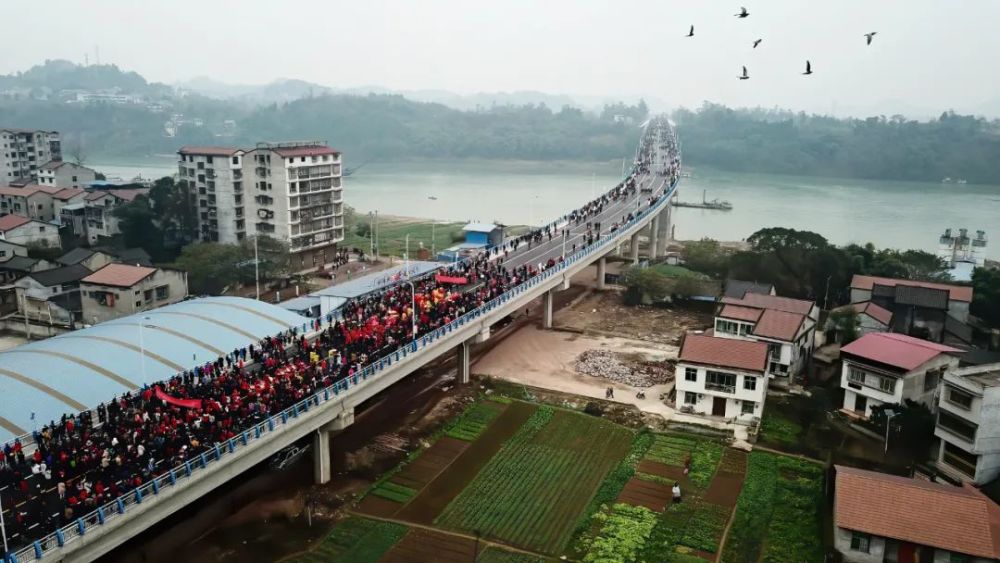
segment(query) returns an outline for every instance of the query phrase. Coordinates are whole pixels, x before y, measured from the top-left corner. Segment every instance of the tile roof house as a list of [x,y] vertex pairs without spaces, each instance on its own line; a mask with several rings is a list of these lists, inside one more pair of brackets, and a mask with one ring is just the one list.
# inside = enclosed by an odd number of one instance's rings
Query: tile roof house
[[81,280],[82,315],[85,321],[93,324],[151,309],[183,300],[187,295],[187,278],[185,272],[141,266],[113,263],[109,263]]
[[725,287],[723,295],[725,297],[741,299],[748,293],[753,293],[771,295],[776,295],[775,287],[771,284],[731,279],[725,281]]
[[906,399],[922,403],[932,409],[936,406],[939,383],[945,372],[958,366],[961,350],[947,346],[899,334],[874,332],[865,335],[841,348],[842,371],[841,386],[845,391],[843,412],[867,419],[871,414],[871,407],[883,404],[902,404]]
[[[854,303],[835,308],[830,312],[834,313],[852,310],[857,314],[857,334],[860,336],[873,332],[885,332],[890,329],[892,318],[892,312],[870,301]],[[826,327],[826,331],[835,330],[835,325],[829,318]]]
[[854,275],[851,284],[851,303],[872,302],[892,313],[890,331],[919,336],[936,342],[955,343],[969,343],[971,339],[971,330],[968,326],[969,307],[973,297],[973,288],[969,286],[858,275]]
[[80,263],[30,273],[14,282],[19,313],[40,321],[53,322],[68,325],[80,320],[80,304],[79,293],[80,281],[92,272]]
[[833,515],[834,545],[847,563],[938,561],[995,561],[1000,558],[1000,507],[980,491],[969,485],[959,487],[836,465]]
[[796,377],[804,368],[814,346],[815,329],[819,313],[815,304],[809,301],[782,297],[770,294],[747,291],[741,298],[723,297],[713,327],[713,333],[722,338],[748,339],[767,343],[770,349],[770,373],[777,377]]
[[688,333],[682,343],[676,369],[677,408],[699,414],[731,418],[752,419],[762,417],[768,382],[768,345],[762,342],[726,338]]
[[57,225],[14,214],[0,215],[0,239],[22,246],[36,244],[53,248],[59,248],[61,244]]

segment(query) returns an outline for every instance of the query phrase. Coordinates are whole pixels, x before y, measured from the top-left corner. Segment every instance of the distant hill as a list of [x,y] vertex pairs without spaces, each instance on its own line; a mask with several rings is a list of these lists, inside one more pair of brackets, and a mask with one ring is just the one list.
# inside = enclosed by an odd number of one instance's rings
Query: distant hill
[[198,77],[187,81],[173,84],[179,89],[194,92],[207,97],[224,100],[235,100],[254,104],[281,103],[293,101],[298,99],[334,93],[333,89],[328,87],[302,80],[292,79],[280,79],[264,85],[239,85],[229,84],[206,77]]
[[43,64],[32,67],[26,71],[0,76],[0,90],[38,90],[47,89],[51,92],[58,92],[62,90],[86,90],[90,91],[115,90],[128,94],[157,95],[164,95],[172,92],[169,86],[157,83],[150,83],[141,75],[133,71],[127,72],[112,64],[104,65],[80,65],[64,60],[46,60]]

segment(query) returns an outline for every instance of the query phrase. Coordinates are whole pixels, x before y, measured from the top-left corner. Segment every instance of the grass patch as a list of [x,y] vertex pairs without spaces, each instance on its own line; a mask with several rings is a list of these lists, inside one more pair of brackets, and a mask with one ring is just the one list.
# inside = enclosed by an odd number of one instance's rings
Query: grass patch
[[722,559],[726,563],[744,563],[792,561],[803,562],[823,561],[822,533],[823,469],[818,465],[790,457],[756,451],[750,453],[746,480],[737,502],[736,510]]
[[475,403],[461,415],[457,422],[447,430],[446,435],[450,437],[469,442],[474,441],[503,410],[502,406],[495,402],[489,401],[480,401]]
[[765,441],[786,446],[792,446],[796,445],[800,442],[803,432],[802,426],[776,409],[766,409],[762,422],[761,429],[761,439]]
[[699,503],[687,526],[684,535],[679,541],[680,545],[716,554],[730,514],[730,509],[716,505],[707,503]]
[[415,496],[419,492],[409,487],[387,481],[377,486],[372,490],[372,494],[384,498],[405,504]]
[[601,419],[542,405],[489,462],[463,492],[451,502],[437,519],[437,524],[466,531],[475,530],[508,543],[544,553],[555,554],[562,552],[569,540],[580,515],[611,468],[621,460],[632,437],[630,430]]
[[350,517],[337,524],[325,538],[308,552],[285,560],[294,563],[375,563],[407,533],[408,527],[399,524],[375,521],[357,517]]
[[[432,239],[437,250],[442,250],[451,246],[464,239],[463,228],[466,223],[444,222],[408,218],[388,217],[379,217],[379,255],[384,256],[390,255],[403,256],[406,244],[406,234],[410,235],[409,239],[411,255],[415,257],[421,242],[428,251],[432,248]],[[360,236],[357,231],[358,225],[363,224],[366,231],[370,220],[365,213],[347,218],[345,223],[343,247],[363,249],[367,253],[372,242],[368,236]]]
[[491,546],[480,554],[478,558],[476,559],[477,563],[544,563],[548,560],[542,558],[522,553],[508,551],[495,547]]

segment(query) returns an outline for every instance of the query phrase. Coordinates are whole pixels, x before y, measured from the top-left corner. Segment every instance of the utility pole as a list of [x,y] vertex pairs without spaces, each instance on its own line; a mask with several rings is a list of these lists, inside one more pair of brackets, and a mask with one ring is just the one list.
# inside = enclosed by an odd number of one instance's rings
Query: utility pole
[[144,384],[147,380],[146,376],[145,359],[144,336],[144,322],[150,320],[148,316],[139,318],[139,336],[140,354],[141,372],[142,380]]
[[[6,535],[3,513],[2,500],[2,496],[0,496],[0,536],[2,536],[3,542],[3,554],[5,558],[9,552],[8,545]],[[16,510],[16,507],[13,509]]]
[[369,212],[370,226],[369,232],[370,246],[370,251],[369,255],[374,259],[375,255],[375,234],[374,225],[375,221],[374,216],[375,218],[374,212]]
[[404,269],[406,273],[407,277],[409,277],[409,238],[410,236],[408,232],[405,236],[405,241],[404,264]]
[[256,234],[254,237],[254,256],[255,278],[255,285],[256,289],[255,293],[256,297],[255,296],[256,300],[260,300],[259,266],[258,236]]
[[891,413],[887,413],[886,425],[886,429],[885,446],[884,454],[887,454],[888,449],[889,445],[889,432],[891,419],[901,413],[897,412],[893,412]]

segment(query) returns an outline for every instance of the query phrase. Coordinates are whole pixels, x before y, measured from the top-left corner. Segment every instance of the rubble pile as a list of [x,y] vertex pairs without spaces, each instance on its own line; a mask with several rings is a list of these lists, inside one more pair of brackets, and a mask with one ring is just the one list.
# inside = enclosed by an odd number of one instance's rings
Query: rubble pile
[[582,374],[603,378],[610,381],[634,387],[648,387],[664,383],[673,378],[669,369],[654,362],[638,362],[625,359],[619,354],[604,350],[589,350],[582,353],[577,359],[575,369]]

